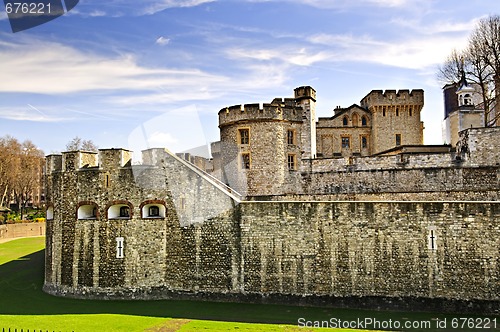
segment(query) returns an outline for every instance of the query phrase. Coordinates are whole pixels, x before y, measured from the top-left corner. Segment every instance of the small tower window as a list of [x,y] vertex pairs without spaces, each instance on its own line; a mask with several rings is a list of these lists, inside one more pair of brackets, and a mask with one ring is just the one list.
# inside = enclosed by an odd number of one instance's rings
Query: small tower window
[[77,211],[77,218],[81,220],[88,219],[96,219],[97,217],[97,207],[93,204],[86,204],[80,206]]
[[413,109],[411,105],[409,108],[409,116],[412,116],[412,113]]
[[288,130],[287,133],[287,143],[290,145],[294,145],[295,143],[295,134],[293,130]]
[[472,99],[470,94],[465,94],[464,99],[463,98],[464,105],[472,105]]
[[249,129],[240,129],[238,130],[239,134],[239,143],[242,145],[248,145],[249,143]]
[[116,258],[124,258],[124,238],[122,237],[117,237],[116,240]]
[[399,108],[396,108],[396,116],[399,116]]
[[250,153],[242,153],[241,156],[241,168],[244,169],[250,169],[251,164],[250,159]]
[[343,119],[343,126],[348,126],[348,119],[349,118],[345,117]]
[[124,218],[129,218],[130,216],[130,210],[128,206],[121,206],[119,212],[119,217]]
[[149,217],[158,217],[160,214],[160,210],[158,206],[151,206],[150,208],[149,206],[148,213]]
[[383,115],[385,118],[386,114],[386,106],[383,106]]
[[367,120],[365,116],[363,116],[361,120],[362,126],[367,126]]
[[289,154],[287,158],[288,169],[291,171],[296,170],[296,156],[293,154]]
[[362,149],[366,149],[368,146],[368,141],[366,136],[362,136],[361,139],[361,147]]
[[396,134],[395,137],[396,142],[396,146],[400,146],[401,144],[401,134]]

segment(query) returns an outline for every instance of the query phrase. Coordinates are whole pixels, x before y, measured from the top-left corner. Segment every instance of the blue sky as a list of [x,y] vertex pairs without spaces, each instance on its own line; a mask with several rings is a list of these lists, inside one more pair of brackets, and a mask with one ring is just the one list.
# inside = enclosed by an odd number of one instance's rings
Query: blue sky
[[275,0],[150,0],[146,1],[114,0],[109,1],[82,0],[70,13],[45,24],[19,33],[12,34],[5,12],[0,13],[0,137],[9,134],[21,140],[30,139],[47,154],[63,150],[67,142],[75,136],[93,140],[100,148],[121,147],[137,150],[148,147],[165,147],[177,152],[218,140],[217,112],[226,106],[244,103],[269,102],[276,97],[292,97],[294,87],[311,84],[317,91],[317,116],[331,116],[336,105],[346,107],[358,102],[372,89],[425,89],[425,104],[422,116],[425,125],[424,138],[426,144],[441,144],[441,121],[443,117],[442,85],[436,79],[436,68],[454,48],[462,48],[478,19],[500,12],[500,2],[491,0],[447,1],[421,0]]

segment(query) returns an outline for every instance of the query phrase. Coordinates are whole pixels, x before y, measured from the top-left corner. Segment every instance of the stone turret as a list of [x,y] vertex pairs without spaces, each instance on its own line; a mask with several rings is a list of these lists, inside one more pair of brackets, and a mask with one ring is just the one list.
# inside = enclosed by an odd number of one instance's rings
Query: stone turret
[[316,92],[311,86],[303,86],[295,89],[294,93],[297,104],[301,106],[303,110],[303,125],[301,137],[302,157],[304,159],[314,159],[316,156]]
[[[302,158],[311,158],[311,151],[315,151],[315,139],[311,141],[311,130],[314,131],[314,116],[310,116],[310,109],[314,112],[315,90],[309,87],[302,87],[295,90],[295,98],[276,98],[270,103],[266,103],[261,106],[257,104],[236,105],[224,108],[219,111],[219,124],[221,139],[219,147],[220,155],[221,180],[237,191],[245,195],[264,195],[288,193],[296,187],[292,185],[300,167]],[[220,162],[215,160],[215,165]]]
[[388,90],[384,91],[380,90],[373,90],[361,100],[361,106],[371,112],[372,116],[372,130],[371,151],[375,154],[392,148],[399,145],[419,145],[423,144],[423,123],[420,119],[420,113],[424,104],[424,91],[420,89],[411,90]]

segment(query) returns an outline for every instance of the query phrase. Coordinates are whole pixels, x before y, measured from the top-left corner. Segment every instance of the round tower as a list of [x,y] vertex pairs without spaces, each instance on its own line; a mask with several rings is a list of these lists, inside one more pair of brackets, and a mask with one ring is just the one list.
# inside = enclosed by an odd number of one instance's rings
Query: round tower
[[271,195],[290,193],[289,184],[297,176],[300,165],[301,155],[301,134],[303,119],[303,108],[297,105],[294,98],[285,99],[275,99],[271,104],[252,104],[238,105],[224,108],[219,111],[219,124],[221,139],[221,166],[222,180],[241,194],[250,196]]

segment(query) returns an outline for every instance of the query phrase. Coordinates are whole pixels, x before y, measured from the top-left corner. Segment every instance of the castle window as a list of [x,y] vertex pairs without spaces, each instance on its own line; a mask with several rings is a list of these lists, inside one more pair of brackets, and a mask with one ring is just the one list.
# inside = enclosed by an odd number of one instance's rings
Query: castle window
[[396,142],[396,146],[400,146],[401,144],[401,134],[396,134],[395,137]]
[[239,137],[239,143],[242,145],[248,145],[249,143],[249,129],[245,129],[247,128],[243,129],[239,129],[238,131]]
[[124,238],[122,237],[117,237],[116,240],[116,258],[124,258]]
[[49,206],[46,211],[46,219],[49,220],[53,220],[54,218],[54,208],[51,206]]
[[130,219],[132,215],[132,205],[126,201],[117,201],[113,204],[115,205],[110,205],[107,210],[107,218],[110,219]]
[[287,143],[290,145],[294,145],[295,143],[295,132],[292,130],[287,130]]
[[350,138],[346,136],[342,136],[344,137],[341,137],[341,145],[342,149],[349,149],[350,147]]
[[287,157],[288,170],[289,169],[291,171],[296,170],[296,155],[292,154],[289,154]]
[[437,237],[436,230],[435,226],[431,226],[428,232],[428,249],[432,250],[436,250],[437,248]]
[[130,211],[128,206],[121,206],[119,210],[119,217],[122,218],[126,218],[130,217]]
[[366,136],[361,136],[361,149],[366,149],[368,146],[368,140]]
[[365,116],[364,115],[361,119],[362,126],[367,126],[367,120]]
[[386,106],[383,106],[383,115],[385,118],[386,114]]
[[348,119],[349,118],[345,117],[343,119],[343,126],[348,126]]
[[412,110],[413,110],[411,105],[409,108],[409,116],[412,116]]
[[472,105],[472,99],[470,94],[466,94],[464,97],[464,105]]
[[251,164],[250,157],[250,153],[242,153],[241,156],[241,169],[250,169]]
[[149,213],[148,214],[149,217],[158,217],[159,215],[159,207],[155,206],[151,206],[148,210]]
[[[141,204],[140,208],[141,210],[141,214],[142,218],[165,218],[166,214],[166,209],[164,203],[149,202],[145,202],[145,203]],[[150,203],[148,204],[144,204],[146,203]]]
[[396,108],[396,116],[399,116],[399,108]]
[[77,212],[77,217],[79,220],[90,219],[96,219],[97,217],[97,207],[93,204],[86,204],[79,206]]

